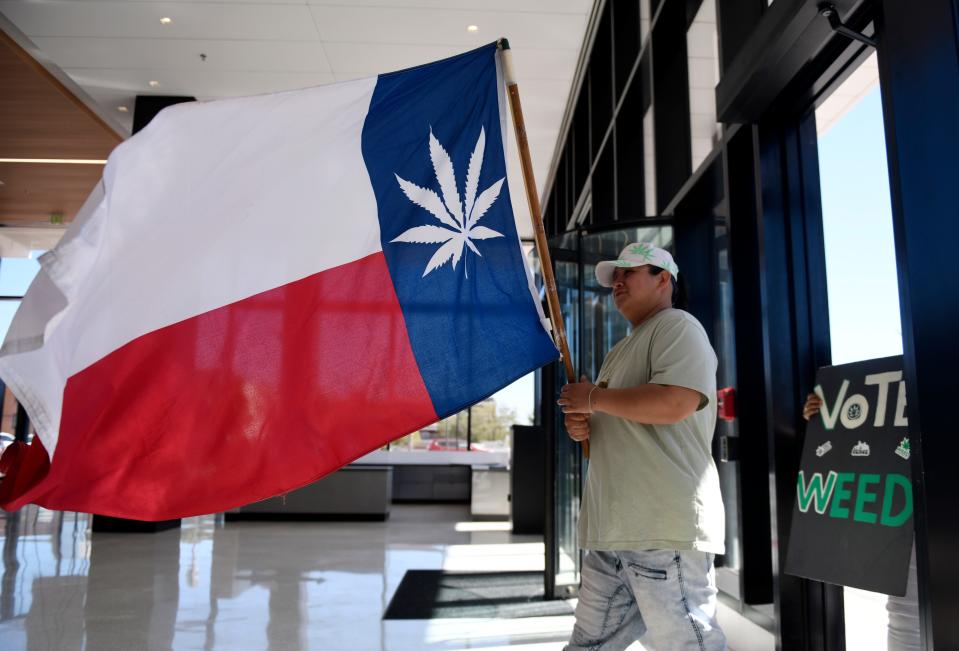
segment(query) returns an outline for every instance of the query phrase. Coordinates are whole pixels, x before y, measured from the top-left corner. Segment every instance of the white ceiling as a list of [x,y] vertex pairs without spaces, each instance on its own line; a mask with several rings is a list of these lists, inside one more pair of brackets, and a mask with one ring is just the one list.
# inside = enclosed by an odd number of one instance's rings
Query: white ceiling
[[[149,0],[0,0],[0,12],[48,59],[86,92],[104,118],[130,133],[134,97],[139,94],[190,95],[205,100],[294,89],[374,75],[453,55],[506,36],[513,48],[535,174],[540,190],[545,181],[594,0],[289,0],[240,0],[160,2]],[[509,178],[520,235],[528,238],[532,232],[511,131]],[[478,25],[477,33],[467,32],[467,25]],[[171,17],[172,24],[162,25],[160,18]],[[128,107],[129,113],[118,112],[118,106]]]

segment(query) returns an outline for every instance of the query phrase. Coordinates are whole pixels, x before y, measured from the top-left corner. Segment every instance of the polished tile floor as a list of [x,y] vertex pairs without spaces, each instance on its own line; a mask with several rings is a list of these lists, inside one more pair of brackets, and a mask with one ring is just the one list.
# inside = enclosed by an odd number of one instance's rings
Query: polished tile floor
[[527,651],[561,650],[573,625],[572,616],[498,620],[383,621],[381,617],[407,569],[488,570],[543,570],[542,538],[512,535],[506,522],[472,522],[466,506],[394,506],[388,522],[226,522],[213,516],[184,519],[181,529],[152,534],[91,534],[88,516],[29,507],[17,513],[1,515],[3,566],[0,588],[0,648],[4,650],[232,650],[421,650],[518,648]]

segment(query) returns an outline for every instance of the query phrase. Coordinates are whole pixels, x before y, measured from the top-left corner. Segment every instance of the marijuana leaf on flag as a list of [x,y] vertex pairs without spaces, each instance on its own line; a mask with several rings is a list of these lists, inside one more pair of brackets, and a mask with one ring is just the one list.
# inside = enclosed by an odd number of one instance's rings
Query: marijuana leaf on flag
[[427,225],[412,227],[391,241],[398,242],[430,244],[441,244],[426,266],[423,277],[452,259],[452,268],[455,269],[463,254],[464,246],[468,246],[477,256],[483,257],[472,240],[484,240],[504,236],[498,232],[484,226],[476,225],[497,199],[505,177],[500,179],[476,196],[485,148],[485,129],[481,128],[480,134],[470,159],[465,188],[465,199],[461,199],[457,187],[454,167],[447,152],[430,130],[429,149],[435,175],[442,194],[442,200],[434,190],[418,186],[394,174],[404,194],[416,205],[425,209],[445,226]]

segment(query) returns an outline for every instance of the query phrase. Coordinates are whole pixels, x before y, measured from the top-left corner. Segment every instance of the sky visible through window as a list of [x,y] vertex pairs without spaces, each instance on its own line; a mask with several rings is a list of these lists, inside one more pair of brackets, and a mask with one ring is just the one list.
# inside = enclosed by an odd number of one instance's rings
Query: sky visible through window
[[37,258],[44,252],[34,250],[29,258],[3,258],[0,262],[0,296],[23,296],[40,268]]
[[[24,295],[40,268],[37,259],[42,252],[34,250],[29,258],[3,258],[0,262],[0,296],[11,297]],[[19,300],[0,300],[0,342],[5,337],[20,302]]]
[[898,287],[880,91],[877,85],[820,137],[818,142],[827,274],[830,328],[833,365],[902,354],[902,342]]

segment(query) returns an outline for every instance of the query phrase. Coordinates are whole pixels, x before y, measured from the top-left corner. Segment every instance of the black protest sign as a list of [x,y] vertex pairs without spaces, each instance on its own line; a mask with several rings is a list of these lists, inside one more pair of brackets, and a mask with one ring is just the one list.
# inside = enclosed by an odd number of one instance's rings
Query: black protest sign
[[797,494],[788,541],[785,569],[788,574],[889,594],[904,595],[913,535],[913,507],[905,384],[902,375],[902,358],[898,356],[818,369],[815,391],[824,402],[820,413],[809,420],[797,482]]

